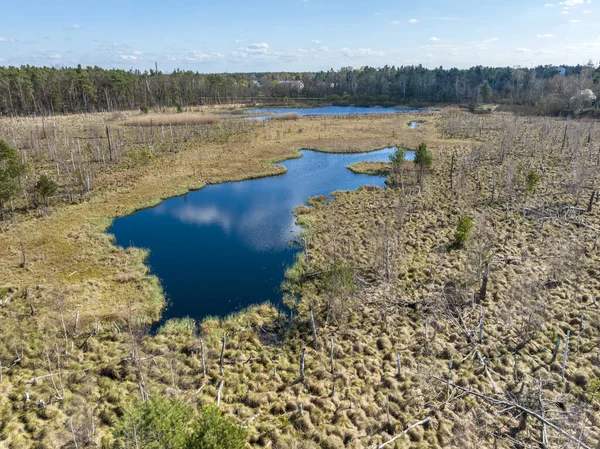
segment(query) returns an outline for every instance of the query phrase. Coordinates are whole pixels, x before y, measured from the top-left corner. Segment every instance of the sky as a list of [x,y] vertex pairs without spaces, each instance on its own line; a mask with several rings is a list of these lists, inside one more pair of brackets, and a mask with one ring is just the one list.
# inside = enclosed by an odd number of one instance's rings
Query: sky
[[349,67],[421,64],[430,68],[442,66],[464,68],[476,65],[529,67],[540,64],[569,64],[600,63],[600,0],[451,0],[389,0],[212,0],[99,0],[17,1],[0,0],[0,65],[73,66],[78,65],[141,70],[155,68],[167,72],[177,69],[205,72],[312,71]]

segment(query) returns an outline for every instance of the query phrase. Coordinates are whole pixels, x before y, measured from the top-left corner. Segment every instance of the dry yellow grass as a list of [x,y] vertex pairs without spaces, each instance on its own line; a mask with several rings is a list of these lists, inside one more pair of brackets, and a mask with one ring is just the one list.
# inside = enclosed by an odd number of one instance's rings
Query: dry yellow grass
[[284,113],[286,114],[281,114],[275,115],[271,118],[274,120],[280,120],[284,121],[288,120],[298,120],[299,118],[298,114],[296,113]]
[[159,114],[153,113],[140,115],[128,118],[128,119],[122,123],[127,126],[142,126],[146,127],[159,126],[174,126],[197,125],[212,125],[220,123],[222,120],[222,116],[190,112],[183,112],[181,113],[171,113]]

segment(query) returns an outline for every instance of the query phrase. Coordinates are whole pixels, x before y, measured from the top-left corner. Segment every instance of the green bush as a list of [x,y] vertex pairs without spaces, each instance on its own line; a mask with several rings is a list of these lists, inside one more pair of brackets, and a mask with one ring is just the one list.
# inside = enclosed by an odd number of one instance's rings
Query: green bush
[[432,155],[425,143],[421,143],[415,152],[414,160],[414,164],[419,167],[418,175],[418,179],[421,184],[423,180],[424,170],[432,165]]
[[144,402],[140,401],[136,402],[132,408],[127,411],[118,425],[115,434],[116,439],[119,443],[119,447],[127,448],[142,447],[148,449],[180,449],[185,447],[189,427],[194,417],[194,409],[180,400],[171,400],[165,396],[157,395]]
[[406,158],[406,150],[403,148],[397,148],[394,153],[389,156],[390,161],[392,164],[393,168],[396,167],[400,167],[405,162]]
[[39,178],[35,186],[35,192],[43,198],[44,204],[48,205],[49,196],[50,197],[56,193],[58,189],[58,184],[46,174],[44,172]]
[[430,167],[432,163],[432,157],[431,153],[427,147],[426,143],[421,143],[415,152],[414,161],[415,164],[426,168]]
[[144,114],[147,114],[149,112],[149,108],[148,105],[144,104],[143,103],[140,107],[140,111]]
[[214,406],[204,406],[199,420],[193,427],[193,432],[187,439],[185,446],[186,449],[242,449],[246,446],[247,431],[230,420],[223,417],[220,410]]
[[541,176],[540,175],[535,169],[531,169],[528,173],[526,177],[526,188],[528,193],[534,193],[537,189],[539,185],[541,180]]
[[223,416],[218,408],[214,406],[205,406],[197,419],[195,411],[192,407],[177,399],[172,400],[164,396],[157,395],[144,402],[138,401],[126,412],[118,424],[114,435],[116,441],[115,448],[175,449],[244,449],[247,435],[246,430]]
[[458,223],[454,236],[454,240],[453,245],[456,247],[462,247],[469,239],[471,235],[471,231],[473,226],[473,222],[470,218],[465,216],[466,217],[461,217]]

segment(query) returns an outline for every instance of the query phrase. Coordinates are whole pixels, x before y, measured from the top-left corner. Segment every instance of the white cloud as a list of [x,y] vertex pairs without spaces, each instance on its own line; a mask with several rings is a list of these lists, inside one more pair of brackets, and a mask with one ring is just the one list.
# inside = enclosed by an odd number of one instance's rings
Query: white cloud
[[580,5],[584,3],[584,0],[566,0],[558,3],[561,5],[564,5],[568,7],[572,7]]
[[61,59],[61,55],[57,53],[53,53],[55,54],[49,54],[46,56],[50,59],[57,60]]
[[584,10],[583,13],[586,14],[591,14],[592,12],[592,11],[588,9],[589,10]]
[[484,43],[488,43],[495,42],[500,40],[500,38],[496,37],[492,37],[494,38],[489,38],[484,40]]
[[264,43],[258,43],[250,44],[245,50],[250,53],[265,53],[269,50],[269,46],[268,44],[263,42]]
[[81,26],[77,24],[73,24],[72,27],[72,28],[77,29],[81,29]]
[[15,39],[9,38],[4,37],[0,36],[0,43],[6,43],[15,42]]
[[550,38],[554,37],[554,35],[549,33],[545,33],[547,34],[537,34],[537,37],[540,38]]
[[208,62],[217,60],[221,59],[224,55],[217,53],[210,53],[199,51],[192,51],[183,58],[184,62]]
[[361,55],[368,56],[383,56],[385,52],[374,50],[368,47],[363,47],[365,48],[359,48],[357,52]]
[[347,47],[345,47],[340,50],[344,57],[348,58],[352,58],[368,56],[383,56],[385,52],[381,51],[375,50],[369,47],[361,47],[355,51]]
[[530,51],[528,48],[520,47],[518,49],[517,47],[514,51],[518,53],[526,53]]
[[547,3],[543,6],[548,7],[552,7],[555,5],[552,3]]
[[397,20],[393,21],[390,23],[393,25],[399,25],[401,22]]
[[568,22],[573,23],[581,23],[582,21],[578,19],[572,19]]
[[264,59],[270,56],[276,56],[281,54],[275,51],[271,50],[270,47],[267,43],[261,42],[263,43],[255,43],[251,44],[246,47],[240,48],[236,51],[231,52],[231,56],[235,59]]
[[135,55],[139,55],[137,56],[142,55],[143,55],[143,52],[136,50],[132,53]]
[[133,60],[137,60],[138,58],[136,56],[132,55],[124,55],[122,54],[118,56],[123,60],[131,61]]
[[318,44],[320,44],[323,43],[319,40],[314,39],[313,38],[312,43]]
[[441,41],[441,39],[437,37],[431,37],[430,40],[435,42],[440,41]]
[[408,24],[409,23],[413,24],[418,22],[418,20],[414,18],[412,18],[408,20]]
[[0,63],[6,61],[4,59],[0,58]]
[[561,11],[561,15],[562,14],[566,15],[570,13],[569,12],[568,10],[565,10]]

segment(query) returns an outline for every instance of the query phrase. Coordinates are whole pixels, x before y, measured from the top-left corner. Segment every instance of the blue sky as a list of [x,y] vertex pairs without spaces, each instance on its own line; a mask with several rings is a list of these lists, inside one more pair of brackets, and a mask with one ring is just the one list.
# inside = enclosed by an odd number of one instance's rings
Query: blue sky
[[428,67],[468,67],[474,65],[512,66],[519,65],[600,63],[600,8],[590,0],[541,1],[521,0],[418,1],[308,0],[201,1],[135,0],[19,1],[0,0],[0,65],[17,65],[24,64],[57,66],[94,65],[105,67],[150,69],[157,62],[161,70],[170,71],[176,68],[210,72],[325,70],[345,66],[372,66],[422,64]]

